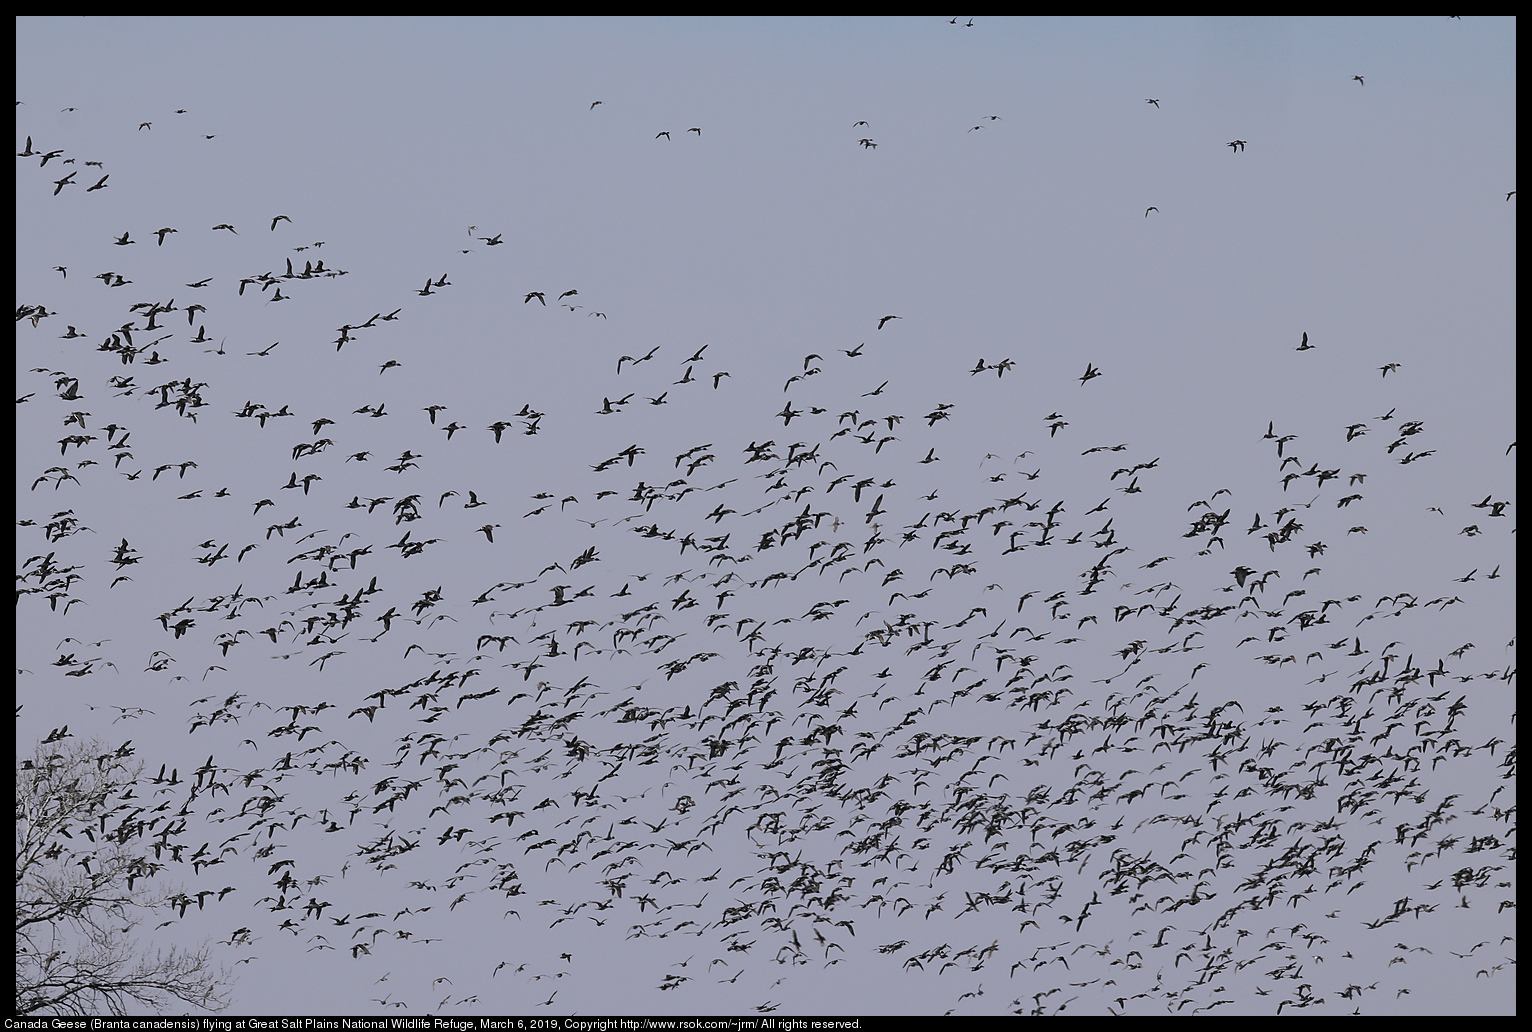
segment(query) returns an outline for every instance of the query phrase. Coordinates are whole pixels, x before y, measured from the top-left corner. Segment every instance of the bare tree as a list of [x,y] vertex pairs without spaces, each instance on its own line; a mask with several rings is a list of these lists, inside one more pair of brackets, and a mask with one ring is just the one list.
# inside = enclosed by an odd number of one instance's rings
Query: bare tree
[[145,915],[171,902],[153,894],[146,884],[161,868],[135,847],[166,815],[147,820],[132,791],[142,772],[142,764],[129,765],[130,742],[114,750],[95,741],[67,744],[67,726],[40,743],[31,758],[19,761],[16,780],[17,1012],[76,1015],[162,1009],[173,999],[214,1011],[227,1006],[227,973],[212,966],[209,946],[190,951],[174,947],[147,952],[130,935]]

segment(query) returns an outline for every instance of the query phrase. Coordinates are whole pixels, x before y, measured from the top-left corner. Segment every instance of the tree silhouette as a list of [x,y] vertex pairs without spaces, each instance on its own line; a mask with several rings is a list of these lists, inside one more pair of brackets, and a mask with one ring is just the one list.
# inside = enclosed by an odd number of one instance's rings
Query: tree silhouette
[[133,805],[133,788],[142,772],[142,764],[129,765],[130,742],[115,750],[94,741],[68,743],[67,726],[38,745],[32,758],[19,760],[16,780],[17,1012],[77,1015],[160,1009],[173,999],[212,1010],[225,1008],[227,973],[212,967],[209,948],[144,951],[131,934],[144,915],[170,902],[145,885],[161,868],[134,846],[159,822],[141,820],[147,810]]

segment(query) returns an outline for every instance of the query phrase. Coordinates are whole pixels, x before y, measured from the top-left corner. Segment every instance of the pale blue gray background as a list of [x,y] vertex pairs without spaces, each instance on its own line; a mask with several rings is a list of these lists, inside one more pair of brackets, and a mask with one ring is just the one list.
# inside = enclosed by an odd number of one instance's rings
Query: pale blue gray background
[[[748,441],[820,441],[842,410],[906,416],[876,462],[842,437],[823,449],[840,471],[895,479],[884,536],[942,506],[970,510],[1022,490],[1068,501],[1074,529],[1113,517],[1129,552],[1072,655],[1076,687],[1116,672],[1129,632],[1111,626],[1110,604],[1165,579],[1201,600],[1268,551],[1243,533],[1253,514],[1311,500],[1281,490],[1267,421],[1305,461],[1368,473],[1364,502],[1335,511],[1336,484],[1304,519],[1326,530],[1322,597],[1358,595],[1356,620],[1382,595],[1461,596],[1465,604],[1346,629],[1373,651],[1406,637],[1424,667],[1469,640],[1468,672],[1514,668],[1514,525],[1469,503],[1514,497],[1514,422],[1515,31],[1512,20],[1406,20],[806,20],[20,20],[16,142],[78,158],[79,183],[52,197],[55,162],[18,159],[18,300],[59,314],[18,332],[18,448],[18,515],[39,521],[68,508],[93,530],[51,545],[22,527],[17,560],[54,550],[88,574],[67,617],[31,596],[18,605],[21,747],[58,726],[134,743],[147,763],[269,765],[271,713],[188,735],[193,699],[239,691],[272,705],[331,698],[345,714],[371,692],[430,672],[411,641],[466,657],[486,621],[473,596],[597,544],[602,561],[560,581],[609,593],[642,573],[631,608],[680,593],[663,576],[720,570],[614,528],[636,480],[665,485],[676,453],[715,441],[717,479],[743,478],[686,516],[650,513],[662,526],[700,527],[715,498],[767,501],[740,453]],[[928,922],[860,910],[840,966],[771,964],[782,934],[741,955],[689,936],[624,940],[632,914],[561,923],[536,900],[596,898],[538,868],[527,856],[519,921],[486,890],[448,916],[453,892],[419,893],[359,862],[324,888],[339,914],[435,904],[415,936],[353,961],[342,927],[320,953],[254,905],[274,880],[248,859],[182,885],[240,886],[227,902],[158,933],[185,942],[251,925],[261,939],[240,956],[234,1011],[427,1011],[648,1012],[1004,1012],[1057,984],[1072,1013],[1113,1008],[1117,991],[1058,970],[1006,972],[1039,945],[1115,940],[1118,956],[1172,922],[1189,942],[1206,922],[1099,911],[1081,931],[957,917],[961,880]],[[1255,932],[1300,919],[1331,940],[1305,978],[1336,1012],[1510,1012],[1514,972],[1474,973],[1515,954],[1511,911],[1466,910],[1394,861],[1354,895],[1236,921]],[[218,630],[275,624],[302,532],[373,546],[372,569],[399,608],[438,584],[458,625],[403,626],[369,649],[374,608],[320,675],[314,648],[247,639],[225,660],[211,643]],[[1058,549],[937,585],[932,617],[951,624],[979,604],[1010,634],[1022,590],[1069,588],[1097,556]],[[800,616],[817,599],[851,599],[835,619],[792,638],[849,650],[896,587],[921,591],[937,557],[921,542],[897,555],[904,583],[806,581],[774,591],[772,614]],[[1158,659],[1159,689],[1174,690],[1197,660],[1202,698],[1310,698],[1310,678],[1356,661],[1268,669],[1223,639],[1204,652]],[[229,354],[188,343],[182,311],[164,317],[167,365],[128,367],[92,350],[142,300],[204,303],[208,332]],[[62,416],[77,408],[131,427],[135,469],[195,459],[194,472],[127,483],[100,441],[59,458]],[[173,643],[153,615],[236,587],[278,599],[238,624],[200,613],[193,636]],[[105,389],[116,374],[209,382],[197,424]],[[315,783],[315,808],[380,777],[402,724],[372,729],[329,711],[326,737],[351,735],[373,763],[356,785]],[[725,851],[645,860],[641,873],[724,878],[666,899],[690,900],[762,865]],[[1510,681],[1477,679],[1464,743],[1514,736]],[[1230,489],[1229,551],[1194,558],[1186,506]],[[283,268],[283,257],[322,259],[347,277],[283,285],[294,300],[273,305],[238,278]],[[901,970],[903,955],[939,943],[987,945],[1003,944],[981,972]],[[1403,467],[1385,452],[1386,411],[1423,422],[1434,456]],[[347,499],[419,491],[426,520],[403,526],[343,509]],[[68,634],[117,666],[74,680],[50,665]],[[1260,966],[1225,978],[1239,1013],[1270,1013],[1284,994],[1257,995]],[[444,881],[469,855],[454,845],[410,854],[412,876]],[[1404,895],[1441,902],[1436,914],[1371,931],[1361,925]],[[527,405],[547,413],[535,438],[510,430],[498,449],[483,426]],[[607,690],[665,685],[646,657],[630,676],[582,659]],[[337,876],[348,850],[311,833],[301,870]],[[288,451],[322,415],[335,448],[295,464]],[[1118,495],[1109,470],[1159,457],[1139,496]],[[1477,807],[1495,785],[1490,760],[1468,782],[1435,787]],[[260,548],[210,569],[192,562],[207,538]],[[114,590],[107,558],[123,536],[146,556]],[[407,529],[444,542],[405,563],[383,547]],[[265,428],[228,416],[248,399],[297,414]],[[336,354],[335,327],[404,308]],[[41,366],[81,377],[84,402],[60,402]],[[468,427],[448,443],[419,410],[435,402]],[[637,442],[641,465],[594,476],[587,467]],[[787,399],[829,411],[786,428],[770,415]],[[379,468],[407,447],[425,454],[421,470],[398,477]],[[306,500],[278,490],[294,469],[324,476]],[[548,602],[546,578],[493,610]],[[679,648],[726,651],[697,621]],[[109,724],[109,704],[149,706],[155,716]],[[1300,586],[1301,561],[1284,554],[1278,596]],[[86,196],[87,160],[103,160],[110,187]],[[697,383],[677,386],[684,358],[706,343]],[[298,513],[305,530],[265,541],[265,526]],[[861,549],[867,496],[841,531]],[[658,347],[654,361],[614,374],[615,359]],[[28,487],[55,464],[83,482]],[[824,373],[782,391],[812,352]],[[659,821],[659,783],[631,812]],[[739,571],[754,579],[777,567],[769,550]],[[88,277],[111,268],[135,283],[111,290]],[[177,656],[171,671],[143,671],[156,648]],[[593,413],[630,390],[638,397],[615,417]],[[952,402],[953,418],[928,429],[920,415]],[[1071,425],[1050,440],[1042,417],[1055,410]],[[1380,988],[1348,1003],[1337,991],[1377,980]],[[1014,358],[1004,379],[969,368]],[[452,285],[417,297],[423,279],[446,274]],[[556,506],[524,520],[542,490]],[[385,401],[389,419],[350,414]],[[696,977],[659,993],[666,973]],[[470,488],[490,506],[458,508]],[[493,546],[472,528],[498,522]],[[552,304],[573,287],[574,314]]]

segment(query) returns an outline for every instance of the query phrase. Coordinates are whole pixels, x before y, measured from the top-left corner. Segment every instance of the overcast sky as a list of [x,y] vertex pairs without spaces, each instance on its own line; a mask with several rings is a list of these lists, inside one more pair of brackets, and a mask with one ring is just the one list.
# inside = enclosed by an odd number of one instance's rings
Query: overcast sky
[[217,867],[167,862],[160,891],[237,890],[142,936],[158,944],[229,940],[236,1012],[791,1013],[1219,1012],[1510,1013],[1514,1008],[1514,644],[1514,21],[1420,20],[19,20],[17,303],[47,312],[17,322],[19,749],[61,726],[179,770],[178,804],[210,752],[230,793],[190,801],[186,853],[240,834]]

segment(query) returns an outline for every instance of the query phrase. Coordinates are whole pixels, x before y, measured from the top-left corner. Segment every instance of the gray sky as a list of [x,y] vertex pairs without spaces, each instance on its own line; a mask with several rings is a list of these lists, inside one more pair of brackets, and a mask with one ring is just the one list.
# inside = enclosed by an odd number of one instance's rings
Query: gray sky
[[[213,755],[231,794],[190,804],[188,850],[242,833],[220,867],[168,863],[163,890],[238,889],[146,937],[165,943],[254,934],[219,955],[238,972],[235,1012],[783,1013],[1268,1012],[1511,1012],[1514,797],[1505,750],[1514,746],[1514,22],[1436,18],[1383,21],[20,20],[17,221],[18,302],[50,313],[18,326],[18,572],[42,555],[80,575],[50,609],[47,587],[18,599],[20,748],[64,724],[183,774]],[[262,796],[284,825],[253,824]],[[109,343],[126,322],[137,356]]]

